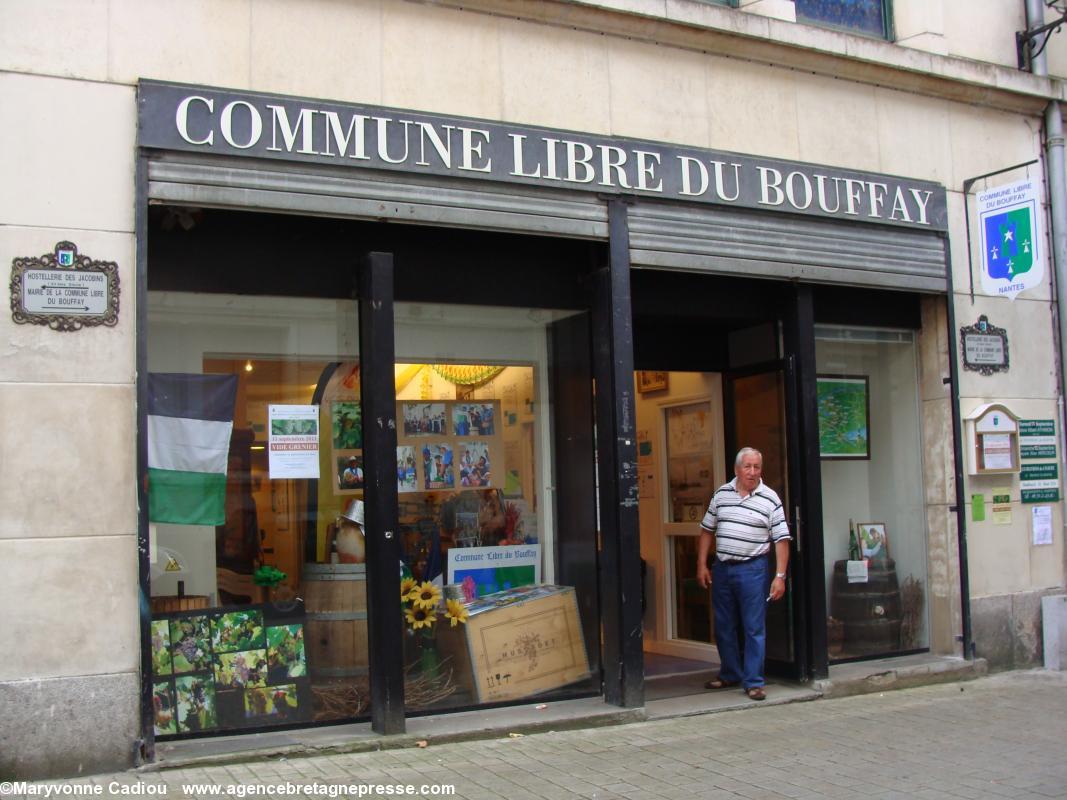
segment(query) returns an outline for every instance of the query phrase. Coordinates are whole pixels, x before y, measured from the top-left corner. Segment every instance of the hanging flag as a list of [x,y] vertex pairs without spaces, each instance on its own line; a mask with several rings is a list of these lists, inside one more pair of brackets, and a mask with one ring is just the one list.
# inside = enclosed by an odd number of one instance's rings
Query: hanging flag
[[237,376],[166,373],[150,373],[148,377],[148,445],[149,519],[156,522],[215,526],[223,524],[227,465],[237,387]]

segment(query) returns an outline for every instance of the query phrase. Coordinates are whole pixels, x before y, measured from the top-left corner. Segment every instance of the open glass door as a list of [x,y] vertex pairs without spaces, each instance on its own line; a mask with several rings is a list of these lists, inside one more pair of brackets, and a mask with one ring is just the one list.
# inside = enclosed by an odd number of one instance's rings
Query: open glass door
[[[796,533],[796,497],[790,486],[796,483],[799,455],[793,421],[797,416],[787,410],[795,407],[792,359],[753,366],[724,374],[724,405],[728,464],[729,474],[733,474],[733,457],[741,447],[754,447],[763,454],[763,482],[779,494],[783,502],[791,532]],[[785,597],[777,602],[769,604],[767,614],[766,674],[791,679],[800,679],[801,665],[797,657],[798,649],[797,633],[800,629],[796,585],[801,573],[791,559]]]
[[701,521],[714,488],[715,470],[714,423],[711,399],[697,399],[693,401],[663,408],[663,418],[669,506],[667,510],[668,517],[663,529],[667,536],[671,564],[672,590],[671,616],[668,629],[671,640],[709,644],[714,643],[714,623],[709,591],[697,584],[696,567]]

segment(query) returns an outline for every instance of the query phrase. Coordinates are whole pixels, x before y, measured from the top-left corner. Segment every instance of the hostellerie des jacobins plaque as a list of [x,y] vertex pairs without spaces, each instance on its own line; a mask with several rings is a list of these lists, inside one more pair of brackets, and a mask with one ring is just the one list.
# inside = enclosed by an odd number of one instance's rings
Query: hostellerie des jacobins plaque
[[1009,355],[1007,331],[990,323],[986,315],[980,315],[975,325],[960,327],[961,350],[963,357],[963,365],[965,369],[979,372],[983,375],[991,375],[997,372],[1007,372],[1009,368]]
[[10,287],[12,316],[16,323],[45,325],[56,331],[74,331],[91,326],[114,326],[118,323],[119,301],[119,284],[118,267],[115,262],[97,261],[79,253],[76,245],[68,240],[56,244],[53,252],[37,257],[16,257],[13,261]]

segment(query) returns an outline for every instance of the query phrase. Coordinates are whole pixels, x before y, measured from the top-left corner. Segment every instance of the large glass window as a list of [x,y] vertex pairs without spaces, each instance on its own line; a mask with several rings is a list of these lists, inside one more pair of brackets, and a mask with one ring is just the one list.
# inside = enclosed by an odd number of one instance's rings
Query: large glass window
[[405,629],[406,706],[413,711],[522,699],[587,679],[588,667],[572,588],[555,586],[557,539],[549,507],[552,472],[547,360],[547,326],[567,312],[400,302],[396,305],[397,468],[405,582],[402,587]]
[[[331,574],[320,535],[344,510],[333,502],[335,448],[359,455],[358,315],[355,302],[303,298],[153,291],[148,294],[148,398],[153,688],[157,735],[177,735],[355,716],[366,711],[366,694],[337,692],[323,685],[336,680],[367,680],[366,631],[367,615],[361,542],[348,541],[355,556]],[[323,405],[322,398],[335,388],[350,401]],[[199,480],[200,474],[219,475],[221,482]]]
[[[363,717],[369,713],[368,613],[366,586],[366,551],[363,531],[364,461],[357,304],[352,301],[152,290],[148,303],[149,427],[154,689],[157,736]],[[405,699],[411,711],[502,702],[585,684],[590,672],[573,588],[556,586],[556,539],[548,504],[552,458],[547,362],[548,327],[568,312],[398,303],[396,310],[397,481],[404,595],[396,599],[405,629]],[[210,446],[218,450],[215,511],[205,505],[207,488],[182,484],[198,513],[190,518],[163,501],[172,484],[152,456]],[[177,423],[208,416],[212,441],[196,439],[188,425],[164,442]],[[219,392],[229,399],[226,413],[215,410]]]
[[795,0],[797,21],[834,28],[884,38],[889,38],[889,0]]
[[829,614],[828,637],[831,660],[924,649],[927,645],[927,552],[916,348],[914,333],[907,331],[816,326],[816,349],[825,562]]

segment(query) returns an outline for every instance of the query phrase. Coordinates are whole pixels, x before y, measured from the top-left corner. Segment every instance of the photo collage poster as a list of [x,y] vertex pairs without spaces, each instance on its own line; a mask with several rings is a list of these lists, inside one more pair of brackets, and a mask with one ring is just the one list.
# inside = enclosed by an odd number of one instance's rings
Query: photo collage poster
[[334,481],[335,495],[361,495],[364,488],[363,436],[361,405],[359,399],[338,399],[330,402],[329,407],[331,439],[331,466],[334,472]]
[[304,634],[304,605],[298,602],[290,612],[269,604],[236,607],[225,611],[210,609],[154,615],[151,624],[154,729],[157,737],[251,727],[266,727],[311,720],[311,702]]
[[397,455],[398,492],[456,491],[505,487],[503,435],[499,400],[428,401],[398,401],[397,416],[399,425]]

